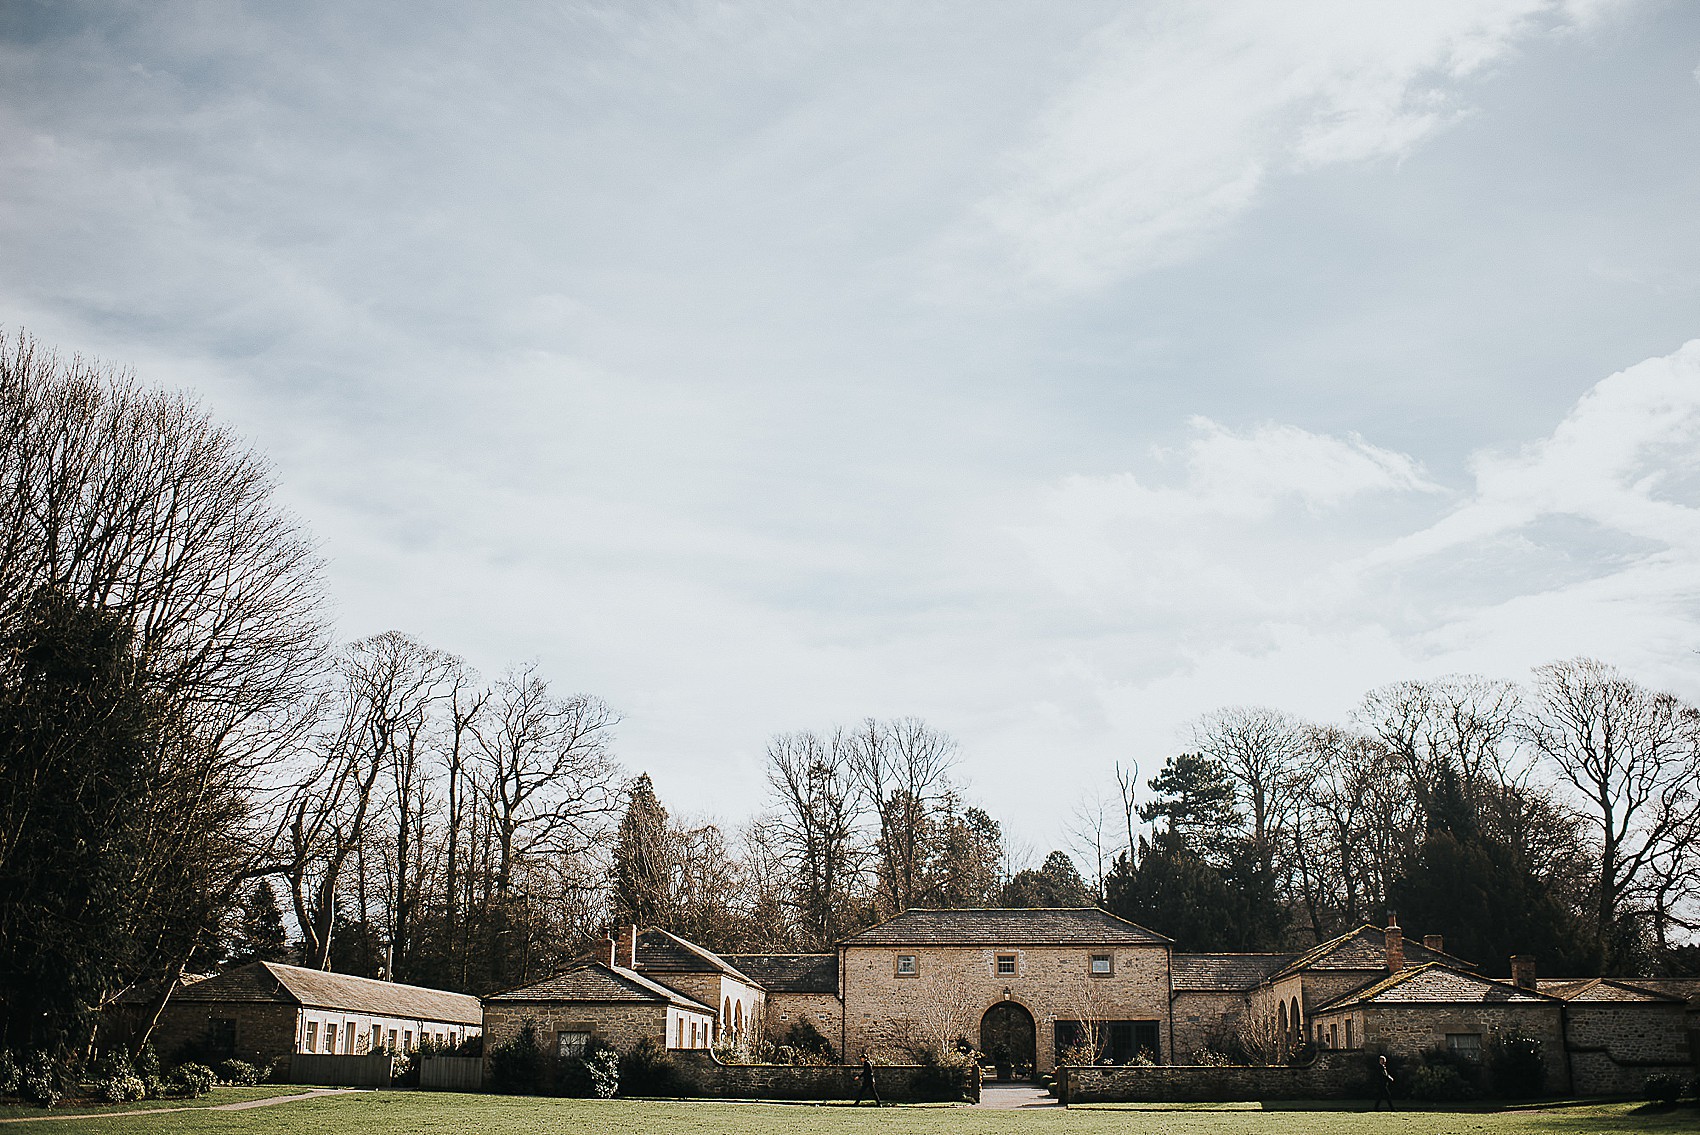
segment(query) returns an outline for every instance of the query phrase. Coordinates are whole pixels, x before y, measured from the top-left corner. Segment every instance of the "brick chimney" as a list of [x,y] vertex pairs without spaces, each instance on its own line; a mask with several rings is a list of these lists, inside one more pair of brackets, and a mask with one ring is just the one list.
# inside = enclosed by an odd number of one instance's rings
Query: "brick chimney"
[[1510,963],[1512,982],[1517,987],[1531,991],[1537,991],[1536,955],[1527,954],[1511,955]]
[[1389,973],[1398,973],[1405,968],[1405,961],[1402,931],[1397,922],[1396,916],[1390,914],[1387,928],[1384,931],[1386,962]]
[[636,923],[628,925],[622,930],[618,945],[616,965],[624,968],[631,969],[635,968],[635,958],[639,931]]
[[1425,934],[1423,938],[1423,944],[1426,949],[1438,953],[1444,953],[1443,936],[1439,934]]

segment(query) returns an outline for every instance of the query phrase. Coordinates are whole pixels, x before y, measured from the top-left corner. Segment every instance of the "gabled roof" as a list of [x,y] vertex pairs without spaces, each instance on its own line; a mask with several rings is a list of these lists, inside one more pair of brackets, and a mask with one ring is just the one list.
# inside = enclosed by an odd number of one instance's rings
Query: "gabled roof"
[[[1299,955],[1279,971],[1271,975],[1270,980],[1275,980],[1303,970],[1348,970],[1369,972],[1386,969],[1385,930],[1366,924],[1355,929],[1323,942]],[[1419,941],[1405,936],[1402,945],[1407,964],[1442,963],[1457,969],[1476,969],[1474,964],[1446,953],[1429,949]]]
[[1293,960],[1292,953],[1175,953],[1172,965],[1173,986],[1176,991],[1250,991]]
[[1541,979],[1537,981],[1538,991],[1568,1002],[1592,1003],[1597,1002],[1662,1004],[1672,1003],[1685,1004],[1687,999],[1641,985],[1611,978],[1579,978],[1575,979]]
[[750,984],[757,984],[748,976],[713,952],[659,928],[652,928],[639,932],[635,968],[641,971],[655,973],[717,973]]
[[633,970],[588,960],[541,981],[491,995],[487,1001],[639,1003],[667,1003],[713,1015],[715,1010]]
[[264,961],[253,963],[179,987],[171,997],[176,1002],[271,1002],[448,1023],[481,1024],[483,1012],[478,998],[464,994]]
[[838,989],[838,954],[727,954],[725,960],[754,979],[761,987],[771,993],[816,993],[837,995]]
[[1557,998],[1438,963],[1433,962],[1402,970],[1365,986],[1319,1009],[1319,1013],[1360,1006],[1372,1007],[1421,1004],[1558,1004]]
[[1700,980],[1690,979],[1664,979],[1635,978],[1624,980],[1631,985],[1688,1001],[1691,1011],[1700,1010]]
[[846,947],[901,945],[961,946],[966,945],[1168,945],[1171,939],[1097,908],[991,908],[938,910],[912,909],[840,941]]

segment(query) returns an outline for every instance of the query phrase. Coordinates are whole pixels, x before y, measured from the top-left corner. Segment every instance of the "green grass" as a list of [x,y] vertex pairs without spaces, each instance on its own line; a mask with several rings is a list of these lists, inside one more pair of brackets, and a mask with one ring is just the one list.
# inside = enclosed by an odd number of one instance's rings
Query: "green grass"
[[[1001,1111],[939,1106],[856,1110],[844,1105],[621,1100],[599,1101],[409,1092],[375,1092],[330,1097],[234,1112],[190,1112],[105,1119],[77,1118],[53,1121],[45,1127],[55,1135],[73,1135],[77,1132],[244,1135],[323,1135],[328,1131],[358,1132],[362,1135],[417,1135],[421,1132],[466,1132],[475,1135],[568,1135],[574,1133],[624,1135],[879,1135],[1008,1135],[1013,1132],[1041,1135],[1242,1135],[1582,1135],[1618,1132],[1700,1132],[1700,1111],[1689,1108],[1654,1113],[1629,1103],[1501,1112],[1397,1112],[1260,1110],[1241,1105],[1171,1109],[1156,1105],[1100,1105],[1079,1108]],[[33,1125],[16,1125],[13,1130],[34,1130]]]
[[[45,1115],[72,1115],[91,1112],[121,1112],[176,1107],[190,1107],[201,1108],[229,1103],[294,1094],[311,1089],[294,1085],[269,1084],[250,1087],[215,1087],[206,1095],[193,1100],[177,1099],[160,1099],[123,1103],[86,1100],[63,1101],[48,1112],[33,1106],[13,1104],[0,1106],[0,1119],[21,1118],[39,1118]],[[58,1130],[62,1124],[56,1124],[54,1130]]]

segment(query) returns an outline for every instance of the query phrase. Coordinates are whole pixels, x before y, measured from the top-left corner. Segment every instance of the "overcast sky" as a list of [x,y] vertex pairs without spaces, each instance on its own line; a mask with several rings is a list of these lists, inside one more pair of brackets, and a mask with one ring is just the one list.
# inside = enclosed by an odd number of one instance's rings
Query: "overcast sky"
[[1678,0],[1241,3],[89,4],[0,0],[0,324],[194,390],[275,462],[281,495],[323,545],[340,636],[402,629],[490,673],[535,657],[559,689],[598,693],[622,715],[618,755],[677,812],[740,820],[762,801],[764,744],[774,732],[909,713],[957,736],[969,792],[1042,855],[1083,791],[1112,787],[1112,762],[1137,760],[1148,776],[1207,709],[1253,703],[1341,721],[1370,686],[1460,670],[1522,680],[1537,663],[1587,653],[1692,698],[1700,689],[1700,6]]

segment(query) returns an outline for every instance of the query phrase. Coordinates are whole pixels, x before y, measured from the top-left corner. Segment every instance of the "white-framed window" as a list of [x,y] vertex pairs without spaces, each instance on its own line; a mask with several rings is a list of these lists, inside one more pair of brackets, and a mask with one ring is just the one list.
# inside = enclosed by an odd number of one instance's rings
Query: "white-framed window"
[[897,955],[895,963],[895,974],[900,977],[911,977],[918,975],[917,959],[915,955]]
[[355,1050],[356,1036],[356,1022],[347,1020],[343,1034],[345,1054],[353,1054]]
[[318,1027],[317,1022],[309,1021],[306,1024],[304,1051],[309,1053],[315,1052],[317,1047]]
[[395,1049],[397,1045],[397,1031],[394,1029],[389,1029],[387,1035],[387,1044],[390,1049]]
[[1113,972],[1113,954],[1092,954],[1090,958],[1090,964],[1089,971],[1092,976],[1111,976]]
[[334,1023],[327,1023],[325,1029],[325,1052],[334,1054],[337,1050],[338,1025]]
[[578,1057],[582,1056],[590,1038],[591,1033],[580,1031],[562,1031],[557,1033],[557,1055],[561,1058]]
[[375,1024],[371,1028],[370,1046],[372,1051],[380,1050],[383,1046],[383,1031],[381,1025]]
[[1479,1061],[1481,1057],[1481,1034],[1446,1034],[1446,1040],[1448,1051],[1454,1055],[1469,1061]]
[[1001,976],[1008,976],[1017,974],[1017,954],[996,954],[996,973]]
[[404,1030],[403,1037],[403,1052],[410,1052],[414,1050],[413,1034],[412,1030]]

